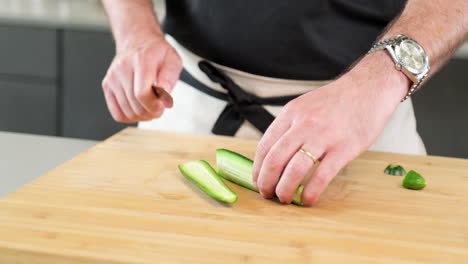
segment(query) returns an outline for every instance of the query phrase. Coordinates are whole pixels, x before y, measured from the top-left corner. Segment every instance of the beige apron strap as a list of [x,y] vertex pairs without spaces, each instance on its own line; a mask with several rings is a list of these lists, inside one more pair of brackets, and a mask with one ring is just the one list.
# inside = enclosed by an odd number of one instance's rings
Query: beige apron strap
[[[139,126],[148,129],[154,129],[170,131],[209,134],[211,128],[226,105],[226,101],[210,96],[197,90],[182,82],[178,82],[172,94],[174,98],[174,108],[167,110],[161,118],[145,122],[140,122]],[[405,100],[396,110],[375,143],[371,146],[370,150],[397,152],[412,154],[426,154],[423,142],[416,130],[416,121],[411,100]],[[213,64],[221,69],[231,78],[248,92],[260,97],[280,96],[303,93],[310,91],[328,83],[327,81],[306,81],[286,80],[253,75],[223,66]],[[221,93],[227,93],[220,85],[211,81],[198,67],[197,63],[203,59],[184,48],[168,35],[168,40],[174,47],[182,58],[184,66],[192,76],[209,87]],[[235,136],[246,138],[260,139],[263,134],[245,121]],[[264,106],[274,117],[279,114],[282,108],[281,106]]]

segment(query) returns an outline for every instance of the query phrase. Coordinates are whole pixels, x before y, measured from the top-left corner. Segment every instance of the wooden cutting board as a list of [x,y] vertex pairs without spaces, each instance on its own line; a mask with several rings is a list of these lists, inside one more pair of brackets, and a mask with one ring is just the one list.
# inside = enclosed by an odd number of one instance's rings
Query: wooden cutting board
[[[8,196],[0,201],[0,263],[39,264],[101,263],[351,263],[468,263],[468,160],[448,158],[413,156],[372,152],[366,153],[346,167],[329,187],[318,205],[312,208],[303,208],[262,199],[258,194],[229,183],[239,195],[239,201],[230,207],[214,201],[195,188],[177,171],[177,163],[202,158],[215,165],[215,148],[228,148],[252,157],[257,142],[224,137],[200,136],[127,129]],[[402,177],[385,175],[382,171],[389,162],[395,162],[420,172],[426,177],[428,185],[423,191],[412,191],[400,187]]]

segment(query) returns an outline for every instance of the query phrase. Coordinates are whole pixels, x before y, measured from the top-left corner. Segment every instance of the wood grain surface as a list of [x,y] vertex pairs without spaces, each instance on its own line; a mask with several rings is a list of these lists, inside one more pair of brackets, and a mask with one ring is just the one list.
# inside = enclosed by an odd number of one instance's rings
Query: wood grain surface
[[[228,183],[239,195],[239,201],[231,206],[219,203],[206,196],[185,179],[177,169],[177,164],[188,160],[204,159],[215,165],[215,148],[228,148],[253,158],[256,142],[224,137],[188,135],[127,129],[11,194],[0,200],[0,263],[34,264],[105,263],[356,263],[468,263],[468,161],[460,159],[416,156],[371,152],[366,153],[347,166],[331,184],[316,207],[304,208],[262,199],[258,194]],[[423,191],[412,191],[400,187],[402,177],[385,175],[382,171],[389,162],[395,162],[422,173],[429,184]]]

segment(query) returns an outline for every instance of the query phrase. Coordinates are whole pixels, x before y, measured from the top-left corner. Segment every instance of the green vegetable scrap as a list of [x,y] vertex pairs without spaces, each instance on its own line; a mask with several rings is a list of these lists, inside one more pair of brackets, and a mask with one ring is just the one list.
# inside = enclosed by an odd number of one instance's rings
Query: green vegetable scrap
[[402,182],[402,186],[408,189],[418,190],[423,189],[426,185],[426,180],[418,173],[413,170],[412,170],[408,172]]
[[407,172],[406,171],[401,165],[395,164],[390,164],[385,168],[384,173],[389,174],[387,175],[402,176],[406,175]]
[[238,197],[236,193],[227,186],[222,179],[211,166],[210,164],[203,160],[193,161],[181,164],[178,167],[182,174],[188,179],[198,186],[200,189],[213,198],[220,201],[233,204],[232,203],[236,202]]
[[[238,153],[225,149],[216,149],[216,157],[218,170],[218,174],[225,179],[237,184],[245,188],[249,189],[253,191],[258,192],[258,191],[253,184],[253,178],[252,174],[253,166],[253,161],[250,159]],[[305,186],[301,185],[296,189],[293,199],[292,203],[298,205],[302,205],[302,192]]]

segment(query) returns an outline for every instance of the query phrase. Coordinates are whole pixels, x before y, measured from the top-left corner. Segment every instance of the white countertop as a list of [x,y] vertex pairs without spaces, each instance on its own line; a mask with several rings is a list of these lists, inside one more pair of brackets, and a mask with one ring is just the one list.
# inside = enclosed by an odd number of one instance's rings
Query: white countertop
[[[99,0],[0,0],[0,24],[5,23],[10,24],[34,26],[44,26],[58,28],[81,29],[103,31],[109,31],[109,25],[105,13]],[[165,0],[153,0],[157,12],[160,19],[164,18],[165,9],[164,4]],[[456,57],[468,58],[468,42],[457,52]]]
[[31,181],[93,146],[99,142],[96,141],[35,135],[18,133],[2,132],[0,131],[0,198],[27,183]]

